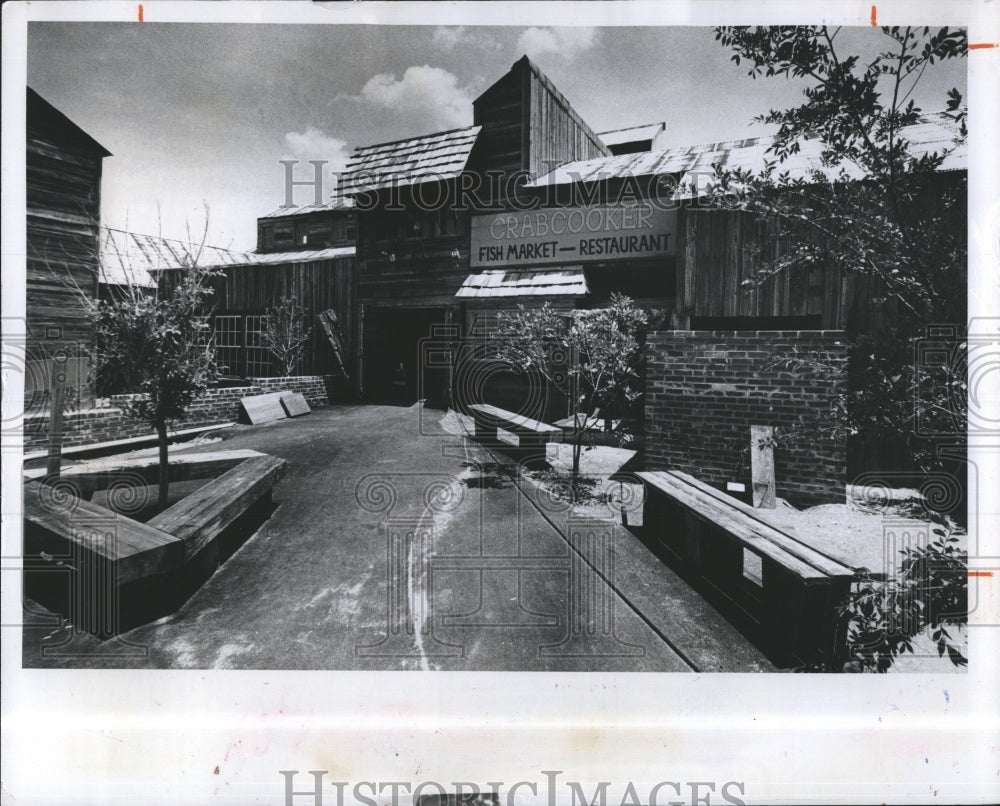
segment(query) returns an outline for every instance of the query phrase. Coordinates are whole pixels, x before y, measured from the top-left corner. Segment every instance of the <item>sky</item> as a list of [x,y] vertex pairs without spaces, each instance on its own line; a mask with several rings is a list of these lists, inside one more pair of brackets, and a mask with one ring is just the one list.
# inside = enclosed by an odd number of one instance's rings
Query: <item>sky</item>
[[[752,80],[715,39],[712,29],[697,27],[482,27],[156,23],[31,22],[28,33],[28,84],[114,154],[103,162],[102,222],[108,226],[172,238],[199,237],[208,220],[208,244],[252,251],[256,237],[256,219],[284,203],[284,159],[303,160],[298,180],[313,176],[305,160],[328,160],[330,171],[342,168],[352,148],[472,124],[472,101],[527,53],[596,132],[665,120],[668,147],[750,137],[767,131],[751,122],[756,115],[797,102],[805,85],[781,78]],[[926,73],[914,98],[926,110],[944,109],[946,90],[965,87],[966,59],[937,64]],[[844,29],[838,41],[847,52],[870,53],[885,40],[876,28]]]

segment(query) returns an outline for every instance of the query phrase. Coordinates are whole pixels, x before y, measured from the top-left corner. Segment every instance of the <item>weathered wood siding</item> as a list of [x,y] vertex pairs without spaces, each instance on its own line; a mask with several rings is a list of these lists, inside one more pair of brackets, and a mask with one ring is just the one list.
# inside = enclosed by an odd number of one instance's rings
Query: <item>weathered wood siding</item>
[[526,119],[528,155],[525,167],[534,177],[542,175],[557,165],[570,161],[585,160],[610,155],[609,150],[571,106],[567,100],[544,75],[525,58],[519,64],[526,63],[524,67],[528,81],[528,93],[525,100],[527,109]]
[[[333,353],[322,330],[315,321],[315,314],[330,308],[335,309],[344,337],[348,371],[354,376],[353,362],[356,350],[357,310],[356,267],[353,256],[324,260],[271,264],[226,266],[221,275],[212,281],[214,315],[261,315],[279,303],[282,297],[295,297],[299,305],[308,312],[312,329],[311,339],[304,354],[303,374],[329,374],[336,369]],[[178,269],[160,272],[161,289],[168,289],[178,278]]]
[[68,399],[75,404],[74,394],[85,397],[91,394],[84,355],[94,349],[95,331],[88,309],[98,297],[101,162],[108,152],[46,101],[29,89],[27,98],[26,169],[27,234],[26,269],[27,359],[38,368],[26,370],[26,395],[31,395],[37,386],[44,385],[48,373],[40,367],[54,353],[68,350],[70,357],[66,367],[67,381],[73,388]]
[[[438,193],[428,190],[415,198],[411,187],[398,188],[378,198],[373,209],[360,211],[357,246],[358,268],[358,295],[361,303],[371,306],[433,307],[450,304],[469,273],[469,210],[454,210],[457,194],[454,180],[440,183],[440,195],[448,200],[438,204],[429,204],[438,198]],[[390,204],[404,209],[386,210],[385,206]]]
[[546,173],[558,164],[610,155],[608,149],[545,75],[525,56],[513,65],[512,69],[474,102],[474,124],[483,126],[475,152],[475,168],[484,171],[502,171],[508,175],[521,171],[536,176]]
[[677,313],[683,316],[706,317],[818,317],[817,329],[829,330],[861,327],[867,320],[869,285],[860,278],[836,273],[819,266],[806,273],[783,273],[759,286],[745,286],[744,281],[753,277],[756,262],[751,246],[756,242],[763,243],[768,259],[780,255],[787,247],[775,225],[757,221],[753,215],[744,212],[687,208],[681,211],[679,230],[677,286]]

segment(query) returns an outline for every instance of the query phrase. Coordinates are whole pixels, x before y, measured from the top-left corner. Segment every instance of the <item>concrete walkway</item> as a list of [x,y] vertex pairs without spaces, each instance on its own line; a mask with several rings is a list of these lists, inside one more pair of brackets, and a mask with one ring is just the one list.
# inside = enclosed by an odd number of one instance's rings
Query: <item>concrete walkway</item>
[[23,665],[33,667],[155,668],[614,671],[771,671],[762,654],[614,519],[582,521],[519,477],[512,463],[445,425],[443,412],[410,407],[340,406],[322,408],[303,418],[224,431],[224,441],[192,450],[250,448],[287,458],[290,470],[273,493],[277,508],[269,520],[176,612],[105,643],[54,624],[45,610],[31,602],[24,635]]

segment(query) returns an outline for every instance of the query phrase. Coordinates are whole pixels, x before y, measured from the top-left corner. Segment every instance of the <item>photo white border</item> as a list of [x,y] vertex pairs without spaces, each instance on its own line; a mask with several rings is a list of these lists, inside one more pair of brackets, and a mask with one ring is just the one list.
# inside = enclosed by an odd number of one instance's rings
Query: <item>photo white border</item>
[[[746,803],[985,803],[998,800],[998,627],[971,625],[969,673],[944,675],[783,675],[545,673],[22,670],[19,628],[3,628],[3,802],[14,804],[284,804],[282,770],[300,770],[301,788],[308,788],[307,770],[328,770],[326,781],[545,782],[542,770],[562,770],[561,780],[634,782],[640,795],[657,781],[743,781]],[[871,2],[722,2],[441,3],[173,2],[143,2],[144,21],[196,22],[549,25],[870,24]],[[24,101],[27,20],[138,20],[136,2],[46,2],[3,5],[3,317],[24,315]],[[1000,47],[969,52],[970,317],[999,317],[1000,177],[996,134],[1000,120]],[[1000,20],[995,2],[878,2],[878,24],[966,25],[971,42],[1000,43]],[[10,558],[19,553],[19,457],[3,454],[3,624],[19,622],[20,577]],[[1000,569],[1000,517],[995,500],[978,499],[980,558],[971,558],[972,568]],[[984,447],[970,446],[983,490],[1000,489],[1000,438]],[[981,608],[973,617],[1000,625],[996,577],[977,579]],[[4,378],[3,416],[7,422],[22,398],[17,377]],[[326,804],[338,802],[328,787]]]

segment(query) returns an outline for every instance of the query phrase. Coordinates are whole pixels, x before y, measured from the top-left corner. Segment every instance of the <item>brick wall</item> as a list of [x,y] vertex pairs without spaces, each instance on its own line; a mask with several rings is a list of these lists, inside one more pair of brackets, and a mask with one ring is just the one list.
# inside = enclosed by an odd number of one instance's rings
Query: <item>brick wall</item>
[[[287,378],[250,378],[251,383],[244,386],[211,389],[192,403],[185,418],[171,424],[174,431],[238,421],[240,399],[247,396],[287,390],[301,392],[312,408],[327,404],[326,382],[323,376],[298,376]],[[126,416],[120,407],[135,395],[118,395],[108,398],[109,406],[64,414],[64,448],[150,435],[154,432],[146,423]],[[24,420],[24,453],[45,449],[47,442],[48,413],[26,413]]]
[[[660,331],[649,335],[646,347],[646,464],[649,469],[673,469],[685,471],[708,483],[722,487],[729,481],[750,482],[750,425],[772,425],[778,430],[775,463],[777,495],[801,506],[845,500],[846,448],[842,441],[823,441],[810,437],[811,426],[827,415],[834,397],[846,388],[847,346],[841,331]],[[781,434],[798,425],[800,437],[784,440]],[[817,362],[807,367],[796,363],[800,360]]]

